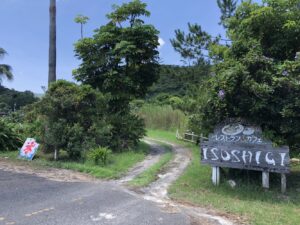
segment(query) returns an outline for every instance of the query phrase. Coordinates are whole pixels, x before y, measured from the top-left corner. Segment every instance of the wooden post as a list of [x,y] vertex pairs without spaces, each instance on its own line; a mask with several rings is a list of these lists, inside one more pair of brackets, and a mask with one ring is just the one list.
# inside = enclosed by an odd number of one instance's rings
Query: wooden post
[[194,133],[193,131],[191,137],[192,135],[192,142],[194,142]]
[[263,188],[269,189],[269,172],[264,172],[266,171],[262,172],[262,184]]
[[286,174],[282,173],[281,176],[281,192],[284,193],[286,192]]
[[215,186],[218,186],[220,181],[220,167],[212,167],[212,181]]

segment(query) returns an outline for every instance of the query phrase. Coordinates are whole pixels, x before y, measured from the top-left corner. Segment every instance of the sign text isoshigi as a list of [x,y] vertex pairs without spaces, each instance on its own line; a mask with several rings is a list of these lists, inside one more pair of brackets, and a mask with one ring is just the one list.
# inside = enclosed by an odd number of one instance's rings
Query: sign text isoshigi
[[272,142],[263,138],[261,128],[251,124],[246,121],[239,119],[230,119],[216,126],[213,134],[210,134],[208,141],[201,142],[201,164],[210,164],[213,168],[212,178],[215,185],[218,185],[220,174],[219,167],[223,167],[253,170],[262,171],[263,187],[269,188],[269,172],[281,173],[282,183],[282,191],[285,192],[286,186],[286,176],[285,174],[290,172],[289,162],[290,160],[289,153],[289,149],[287,146],[279,147],[273,147]]

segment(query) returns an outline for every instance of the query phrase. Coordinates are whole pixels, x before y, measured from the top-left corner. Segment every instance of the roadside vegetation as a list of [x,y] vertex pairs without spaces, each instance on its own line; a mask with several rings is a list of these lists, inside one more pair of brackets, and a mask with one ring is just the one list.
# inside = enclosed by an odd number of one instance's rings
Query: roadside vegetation
[[[56,28],[56,12],[55,1],[51,1],[50,10],[51,19],[50,24],[49,84],[48,89],[41,99],[32,99],[31,103],[24,100],[22,105],[18,105],[15,112],[10,108],[6,110],[10,113],[1,119],[0,138],[0,151],[13,151],[21,147],[26,138],[33,138],[40,144],[39,153],[31,163],[36,164],[77,170],[88,173],[100,178],[117,178],[136,163],[144,159],[146,153],[145,144],[141,144],[140,140],[145,134],[144,121],[131,111],[130,103],[139,98],[144,98],[151,85],[158,79],[159,57],[158,47],[159,31],[153,26],[144,22],[143,18],[151,16],[146,4],[138,0],[114,6],[111,12],[107,14],[107,23],[94,30],[93,37],[83,37],[75,43],[75,57],[81,61],[79,67],[73,70],[73,77],[79,84],[63,80],[56,80],[55,66],[56,58],[55,32]],[[12,79],[11,67],[0,63],[0,85],[3,78]],[[0,47],[0,57],[7,53]],[[88,21],[84,18],[78,22],[82,25]],[[0,95],[0,99],[6,97],[6,95]],[[4,87],[0,91],[7,91]],[[12,100],[8,99],[10,105]],[[5,109],[6,105],[2,104]]]
[[143,160],[149,152],[149,145],[141,141],[136,148],[125,152],[113,153],[109,154],[107,157],[106,163],[100,162],[95,164],[94,160],[90,159],[81,159],[76,161],[70,160],[66,151],[62,151],[59,161],[54,161],[52,155],[47,154],[40,151],[37,154],[34,160],[29,162],[25,160],[17,160],[19,151],[10,151],[0,152],[0,159],[12,160],[16,163],[26,164],[26,165],[38,167],[49,167],[67,169],[85,173],[89,174],[97,178],[110,179],[116,179],[126,174],[127,171],[137,163]]
[[[149,137],[170,141],[184,146],[194,153],[192,162],[184,173],[169,189],[170,196],[176,200],[216,209],[221,212],[232,213],[253,224],[300,224],[300,165],[292,165],[292,172],[288,177],[288,192],[284,195],[280,194],[279,176],[271,174],[271,190],[262,190],[260,173],[227,169],[222,170],[222,179],[219,187],[212,186],[210,166],[200,165],[200,155],[198,146],[181,142],[175,138],[175,132],[187,130],[199,134],[209,135],[217,124],[229,118],[242,118],[261,127],[265,137],[271,140],[276,146],[289,145],[291,157],[300,157],[300,20],[299,0],[264,0],[262,4],[253,1],[217,0],[221,13],[220,24],[225,30],[226,36],[212,35],[202,29],[201,25],[188,23],[186,31],[177,29],[171,43],[174,49],[180,56],[185,65],[178,66],[159,65],[159,31],[152,25],[145,23],[144,18],[151,16],[144,2],[134,0],[115,7],[107,16],[107,23],[94,30],[93,36],[85,37],[81,32],[81,39],[75,43],[75,55],[81,62],[78,68],[74,69],[73,76],[77,83],[61,80],[57,81],[54,72],[50,78],[48,89],[42,99],[37,99],[29,92],[21,94],[1,86],[2,79],[13,79],[11,67],[5,64],[0,64],[0,112],[3,116],[0,120],[0,157],[7,157],[13,160],[18,156],[16,150],[27,137],[35,138],[41,145],[37,155],[31,164],[38,166],[45,166],[69,169],[87,173],[100,178],[118,178],[135,164],[144,159],[150,147],[140,141],[146,134],[146,128]],[[167,152],[159,162],[131,182],[132,186],[145,186],[154,181],[157,175],[172,158],[172,152]],[[88,21],[86,16],[77,21],[82,27]],[[237,186],[233,189],[228,183],[229,178],[237,182]],[[7,53],[0,47],[0,58]],[[52,8],[55,9],[55,1],[51,0]]]
[[[169,187],[169,196],[173,199],[182,202],[192,203],[203,207],[216,209],[223,213],[233,213],[242,219],[252,224],[263,225],[272,224],[276,225],[287,224],[291,225],[298,224],[300,220],[299,208],[300,206],[300,165],[292,165],[292,172],[288,177],[287,192],[284,196],[280,192],[280,177],[275,174],[271,174],[271,179],[270,190],[264,190],[261,186],[261,173],[250,171],[246,172],[238,171],[234,173],[224,170],[221,176],[221,182],[219,187],[214,186],[211,181],[211,170],[210,166],[200,164],[200,147],[195,145],[177,140],[174,132],[154,130],[148,130],[147,135],[152,138],[172,142],[184,146],[193,153],[193,158],[191,163],[181,177],[173,184]],[[227,182],[231,179],[235,180],[237,184],[236,188],[231,188]]]
[[183,130],[185,130],[187,125],[188,118],[181,110],[172,108],[172,107],[173,106],[169,105],[144,104],[137,112],[137,116],[138,115],[145,120],[145,126],[150,129],[160,129],[165,130],[176,131],[176,129]]
[[164,147],[166,151],[161,157],[159,161],[160,162],[158,162],[142,173],[140,174],[131,181],[128,184],[134,187],[144,187],[157,180],[159,173],[164,170],[166,166],[172,159],[174,155],[171,146],[167,145],[159,144]]

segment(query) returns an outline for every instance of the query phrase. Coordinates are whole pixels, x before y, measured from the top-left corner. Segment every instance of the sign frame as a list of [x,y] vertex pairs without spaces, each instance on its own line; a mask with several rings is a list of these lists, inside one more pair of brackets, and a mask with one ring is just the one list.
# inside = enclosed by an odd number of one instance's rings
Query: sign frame
[[262,179],[263,187],[269,188],[269,173],[272,172],[281,174],[281,182],[282,192],[286,192],[286,174],[290,172],[290,159],[288,146],[276,147],[273,146],[271,141],[266,139],[263,137],[261,128],[248,122],[248,121],[241,119],[236,119],[233,118],[226,120],[216,126],[213,134],[210,134],[208,140],[206,141],[201,140],[200,149],[201,163],[213,166],[212,167],[212,179],[214,184],[218,186],[220,179],[220,167],[234,168],[239,169],[262,171]]

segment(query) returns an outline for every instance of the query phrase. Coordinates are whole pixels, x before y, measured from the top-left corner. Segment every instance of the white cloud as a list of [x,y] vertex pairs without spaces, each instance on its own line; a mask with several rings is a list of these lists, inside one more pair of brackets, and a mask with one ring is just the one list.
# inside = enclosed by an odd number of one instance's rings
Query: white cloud
[[159,42],[159,46],[158,49],[161,49],[165,44],[165,42],[160,36],[158,42]]

